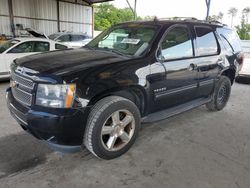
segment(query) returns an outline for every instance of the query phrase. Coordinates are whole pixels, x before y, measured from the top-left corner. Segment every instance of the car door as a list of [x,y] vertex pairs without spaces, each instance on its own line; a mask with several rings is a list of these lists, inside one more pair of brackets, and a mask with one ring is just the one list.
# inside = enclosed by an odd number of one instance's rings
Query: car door
[[152,90],[154,97],[154,102],[153,106],[152,111],[156,111],[160,110],[180,104],[193,100],[197,97],[198,89],[198,72],[194,63],[193,57],[194,57],[193,45],[193,41],[192,41],[189,27],[185,25],[179,25],[179,24],[171,27],[167,30],[161,42],[160,47],[157,53],[157,61],[151,65],[151,70],[152,74],[150,79],[151,83]]
[[216,36],[212,28],[208,26],[196,25],[195,27],[194,25],[195,41],[195,56],[196,56],[194,64],[198,66],[197,67],[199,72],[199,96],[202,97],[206,97],[210,95],[213,90],[215,82],[215,80],[218,75],[221,68],[220,69],[220,64],[223,64],[225,60],[222,54],[220,56],[220,50]]
[[7,51],[4,58],[6,63],[6,67],[9,71],[9,67],[13,60],[19,58],[34,54],[38,53],[43,52],[49,51],[50,46],[48,42],[40,41],[27,41],[22,43],[21,43]]

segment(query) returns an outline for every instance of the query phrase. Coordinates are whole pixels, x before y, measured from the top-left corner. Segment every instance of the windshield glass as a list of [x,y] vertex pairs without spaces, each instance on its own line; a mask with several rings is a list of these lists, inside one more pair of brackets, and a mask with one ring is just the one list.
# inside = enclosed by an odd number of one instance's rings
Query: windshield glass
[[134,24],[130,26],[127,25],[125,26],[116,27],[110,30],[105,31],[89,43],[88,42],[87,47],[93,48],[95,49],[111,51],[122,55],[126,55],[139,56],[143,54],[149,47],[155,34],[156,34],[157,28],[156,26],[145,26],[137,24]]
[[59,34],[55,33],[57,34],[52,34],[48,36],[49,39],[54,40],[61,35],[63,34]]
[[21,41],[15,40],[9,40],[11,41],[4,42],[4,43],[0,45],[0,53],[2,53],[11,47]]

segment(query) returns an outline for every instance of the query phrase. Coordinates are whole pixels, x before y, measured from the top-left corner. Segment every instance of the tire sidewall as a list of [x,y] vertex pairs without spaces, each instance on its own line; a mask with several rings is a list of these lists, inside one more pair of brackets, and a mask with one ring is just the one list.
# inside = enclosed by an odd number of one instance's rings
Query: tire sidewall
[[[132,146],[135,141],[139,131],[140,127],[140,115],[139,111],[133,102],[126,100],[120,100],[114,103],[112,103],[103,110],[101,114],[97,115],[96,119],[95,124],[93,127],[92,134],[91,138],[92,148],[95,154],[96,155],[101,158],[106,159],[112,159],[117,157],[123,154]],[[133,115],[135,123],[135,128],[134,133],[131,139],[122,149],[115,151],[109,151],[104,148],[101,138],[101,133],[103,125],[107,119],[107,118],[111,116],[115,111],[122,110],[122,109],[126,109],[127,110]],[[94,122],[90,122],[88,123],[92,123]]]
[[[231,89],[231,83],[228,77],[224,76],[223,75],[219,81],[218,85],[217,85],[215,94],[214,98],[217,111],[218,110],[219,110],[223,109],[226,105],[230,97]],[[218,98],[220,89],[224,86],[226,87],[226,92],[227,90],[226,95],[227,93],[226,97],[226,100],[222,103],[218,103]]]

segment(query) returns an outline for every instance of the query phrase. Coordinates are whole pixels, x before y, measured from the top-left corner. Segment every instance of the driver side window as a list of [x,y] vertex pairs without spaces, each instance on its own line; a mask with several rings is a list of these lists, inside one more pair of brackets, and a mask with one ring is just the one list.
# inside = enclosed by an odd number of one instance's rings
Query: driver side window
[[191,57],[193,56],[193,50],[192,43],[189,32],[188,28],[187,28],[183,26],[177,26],[169,31],[162,42],[161,47],[161,54],[164,59],[175,59]]
[[28,53],[32,52],[34,43],[32,42],[25,42],[17,46],[8,52],[9,53]]

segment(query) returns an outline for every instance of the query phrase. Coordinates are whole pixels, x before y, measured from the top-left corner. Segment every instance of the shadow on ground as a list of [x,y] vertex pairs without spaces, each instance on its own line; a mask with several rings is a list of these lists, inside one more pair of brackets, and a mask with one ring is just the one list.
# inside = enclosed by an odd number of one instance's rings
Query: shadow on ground
[[34,138],[30,135],[26,133],[19,133],[21,134],[11,135],[0,138],[0,178],[2,178],[11,174],[14,173],[32,168],[36,166],[45,162],[46,160],[46,155],[52,152],[52,150],[50,149],[45,145]]

